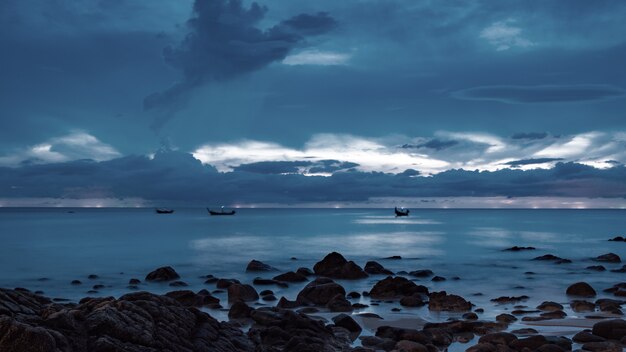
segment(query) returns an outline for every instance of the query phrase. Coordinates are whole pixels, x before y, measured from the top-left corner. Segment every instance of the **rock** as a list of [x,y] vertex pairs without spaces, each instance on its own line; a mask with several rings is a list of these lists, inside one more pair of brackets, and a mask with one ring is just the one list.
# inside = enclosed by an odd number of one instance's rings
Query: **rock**
[[249,307],[246,303],[241,301],[236,301],[238,302],[233,303],[228,313],[229,320],[230,319],[245,319],[250,318],[250,315],[253,310],[254,312],[254,308]]
[[363,271],[364,270],[352,261],[348,261],[340,254],[336,252],[332,252],[323,259],[315,264],[313,270],[317,275],[340,279],[359,279],[368,277],[368,274]]
[[272,279],[278,281],[293,282],[301,282],[308,281],[307,276],[306,276],[302,274],[291,271],[286,273],[273,277],[275,278]]
[[568,295],[584,297],[592,297],[596,296],[596,291],[588,284],[584,282],[579,282],[569,286],[566,291],[567,296]]
[[596,307],[595,303],[581,300],[575,300],[571,302],[570,301],[570,306],[574,312],[591,312],[595,311],[595,307]]
[[543,313],[540,314],[541,317],[549,319],[563,319],[567,314],[561,310],[553,310],[555,311],[550,311]]
[[353,318],[346,314],[342,313],[332,318],[332,320],[336,326],[342,327],[348,330],[350,333],[351,340],[354,341],[362,331],[361,327]]
[[235,279],[219,279],[216,283],[216,287],[219,289],[225,289],[229,287],[231,285],[237,283],[235,284],[240,284],[240,281]]
[[402,257],[398,255],[393,255],[395,256],[392,256],[384,258],[383,259],[395,260],[399,260],[403,258]]
[[271,295],[266,295],[261,297],[262,300],[265,301],[269,302],[274,301],[278,300],[277,299],[273,294],[269,294]]
[[188,286],[188,284],[182,281],[175,281],[171,283],[170,282],[169,286],[174,287],[184,287]]
[[489,301],[494,302],[500,304],[511,304],[516,303],[527,300],[529,297],[525,295],[521,295],[523,296],[513,296],[511,297],[507,296],[503,296],[493,299]]
[[344,295],[340,294],[338,294],[332,298],[331,299],[326,305],[328,309],[332,312],[350,312],[354,309],[353,308],[350,302],[346,299]]
[[275,293],[271,290],[264,290],[260,292],[259,295],[262,296],[274,294]]
[[161,267],[151,272],[146,276],[145,281],[156,281],[154,282],[170,281],[181,278],[180,277],[177,272],[170,266]]
[[265,347],[257,347],[258,351],[312,352],[317,351],[348,351],[351,343],[348,333],[344,335],[334,333],[333,329],[320,321],[312,319],[303,314],[287,310],[282,310],[274,308],[260,308],[250,313],[255,323],[248,332],[249,338],[258,346],[267,346]]
[[478,343],[486,343],[494,345],[501,345],[508,346],[512,342],[518,339],[514,334],[505,332],[498,332],[494,333],[487,334],[479,338]]
[[286,297],[281,297],[278,303],[277,302],[277,307],[281,308],[285,308],[290,309],[295,308],[299,306],[299,303],[295,301],[291,301],[285,298]]
[[71,285],[80,285],[83,283],[79,280],[72,280],[71,283]]
[[98,279],[99,277],[98,275],[94,274],[90,274],[89,276],[88,274],[88,279],[93,280]]
[[548,261],[552,261],[556,264],[562,264],[571,263],[572,261],[568,259],[561,258],[557,256],[551,254],[547,254],[542,256],[536,257],[532,260]]
[[534,250],[537,248],[533,247],[522,247],[514,246],[503,250],[506,251],[515,251],[513,252],[522,251]]
[[451,311],[456,312],[471,311],[472,304],[464,299],[464,298],[457,295],[448,294],[444,291],[439,292],[434,292],[430,293],[428,306],[429,310],[438,311]]
[[516,317],[510,314],[502,313],[504,314],[498,314],[500,315],[496,316],[496,321],[501,322],[508,323],[506,324],[511,323],[518,320]]
[[400,299],[400,305],[408,307],[420,307],[425,305],[426,304],[423,300],[421,294],[417,293],[414,294],[410,296],[405,296]]
[[212,278],[208,278],[203,282],[206,284],[211,284],[216,283],[220,280],[219,279],[215,277],[210,277]]
[[611,239],[608,240],[611,241],[615,241],[622,242],[626,242],[626,239],[623,237],[621,236],[617,236]]
[[365,273],[376,275],[376,274],[389,275],[393,275],[393,272],[384,268],[382,265],[374,261],[368,261],[365,266],[364,269]]
[[622,273],[626,273],[626,265],[623,265],[621,268],[617,269],[612,269],[611,272]]
[[415,277],[422,278],[428,277],[434,275],[433,271],[428,269],[421,269],[423,270],[418,270],[409,272],[408,274]]
[[601,272],[606,271],[606,268],[604,266],[600,265],[596,265],[592,266],[589,266],[585,268],[589,270]]
[[105,286],[101,284],[97,284],[93,286],[92,289],[95,290],[103,289]]
[[259,272],[276,271],[277,269],[269,265],[256,260],[251,260],[248,264],[246,268],[246,272]]
[[369,307],[368,305],[359,303],[356,303],[352,304],[352,306],[354,309],[360,309]]
[[276,285],[280,287],[288,287],[288,285],[286,283],[270,279],[265,279],[258,277],[257,277],[253,280],[253,284],[256,285]]
[[561,304],[554,302],[549,301],[545,301],[538,306],[536,308],[543,311],[558,311],[563,309],[563,307]]
[[397,342],[394,349],[400,352],[427,352],[429,351],[427,347],[417,342],[406,340],[401,340]]
[[593,335],[589,330],[585,330],[579,332],[573,336],[572,340],[575,342],[579,343],[596,342],[601,342],[607,340],[604,338],[599,336]]
[[463,314],[462,318],[468,320],[478,320],[478,316],[477,314],[473,312],[471,312]]
[[135,278],[131,278],[128,283],[130,285],[138,285],[142,282],[140,280]]
[[511,314],[516,315],[520,315],[529,314],[538,313],[541,311],[537,310],[530,310],[516,309],[511,312]]
[[345,289],[340,285],[328,278],[320,277],[309,283],[298,293],[296,301],[300,304],[327,305],[331,299],[338,295],[345,296]]
[[169,297],[174,299],[183,305],[187,307],[207,307],[214,306],[220,302],[219,299],[211,295],[208,291],[204,290],[199,291],[197,294],[192,291],[188,290],[180,290],[178,291],[172,291],[165,294],[165,296]]
[[439,276],[435,276],[430,280],[434,282],[439,282],[447,280],[443,277]]
[[353,291],[349,293],[348,292],[347,297],[348,297],[352,299],[357,299],[361,297],[361,294],[357,292]]
[[305,267],[301,267],[296,270],[296,273],[300,274],[306,277],[310,276],[315,275],[311,270]]
[[620,340],[626,336],[626,321],[621,319],[615,319],[613,320],[607,320],[596,323],[593,327],[592,331],[593,335],[599,336],[608,339],[616,340]]
[[621,263],[621,258],[616,254],[612,253],[608,253],[599,256],[595,258],[596,261],[614,263]]
[[221,323],[195,308],[183,306],[174,299],[145,292],[130,293],[117,299],[111,298],[86,298],[71,306],[47,303],[36,296],[9,290],[0,289],[0,307],[12,306],[12,309],[19,309],[22,313],[11,316],[0,316],[0,351],[88,351],[95,352],[118,351],[170,351],[174,352],[205,351],[225,352],[230,351],[251,352],[255,350],[254,344],[237,328],[228,323]]
[[586,351],[599,352],[622,352],[623,350],[622,346],[620,343],[608,341],[602,342],[590,342],[583,344],[582,348]]
[[394,341],[408,340],[423,344],[429,344],[433,342],[433,336],[429,333],[424,330],[420,331],[416,330],[417,329],[400,328],[388,326],[379,326],[376,331],[376,337],[384,339],[390,339]]
[[520,329],[512,330],[511,333],[517,335],[533,335],[538,334],[538,331],[534,329],[530,328],[522,328],[524,329]]
[[424,286],[415,284],[415,283],[403,277],[394,277],[388,276],[388,277],[376,283],[370,292],[371,298],[379,299],[400,298],[404,296],[411,296],[415,294],[421,294],[428,295],[428,289]]
[[235,302],[239,300],[246,302],[249,301],[255,301],[259,299],[259,296],[255,289],[251,285],[247,285],[234,283],[229,286],[227,290],[228,294],[228,302]]

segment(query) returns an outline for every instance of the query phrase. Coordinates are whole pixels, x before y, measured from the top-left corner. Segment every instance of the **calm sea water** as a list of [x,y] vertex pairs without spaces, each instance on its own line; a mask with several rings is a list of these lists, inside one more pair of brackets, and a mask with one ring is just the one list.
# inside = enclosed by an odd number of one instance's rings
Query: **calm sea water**
[[[363,266],[367,260],[376,260],[392,271],[430,269],[449,280],[436,283],[424,278],[421,282],[432,290],[444,290],[464,296],[486,311],[481,318],[487,319],[513,308],[495,305],[488,300],[503,295],[527,295],[532,298],[524,304],[533,307],[546,299],[568,304],[565,289],[571,283],[584,280],[600,291],[626,279],[626,274],[588,271],[584,267],[596,264],[591,258],[611,251],[626,259],[626,243],[610,242],[606,240],[617,235],[626,235],[626,210],[414,210],[409,218],[395,218],[391,209],[239,209],[236,216],[210,217],[204,209],[177,209],[173,215],[158,215],[151,209],[28,209],[2,208],[0,214],[0,287],[20,287],[44,291],[47,296],[76,300],[84,297],[94,284],[105,284],[98,296],[118,296],[130,291],[126,287],[129,279],[135,277],[142,280],[148,272],[160,266],[172,265],[193,290],[215,287],[204,284],[200,276],[208,274],[251,282],[257,274],[245,274],[245,266],[252,259],[260,260],[284,271],[294,270],[302,266],[309,267],[333,250]],[[449,316],[431,313],[425,308],[404,309],[398,313],[390,313],[391,304],[361,310],[400,317],[418,316],[429,321],[445,320]],[[381,276],[353,282],[341,281],[348,290],[368,291]],[[559,265],[530,259],[548,253],[573,260],[572,264]],[[295,284],[288,288],[256,287],[259,291],[268,288],[293,300],[304,284]],[[164,284],[142,284],[142,289],[161,293],[173,289]],[[537,247],[535,251],[513,253],[501,251],[514,245]],[[214,316],[226,320],[224,311],[209,311]],[[70,280],[80,279],[83,285],[71,286]],[[399,254],[403,260],[380,259]],[[610,270],[622,266],[617,264],[603,264]],[[98,280],[87,279],[88,274],[98,274]],[[570,317],[577,317],[576,313],[566,310]],[[225,304],[227,296],[218,294]],[[461,280],[450,280],[457,275]],[[260,276],[273,277],[274,273]]]

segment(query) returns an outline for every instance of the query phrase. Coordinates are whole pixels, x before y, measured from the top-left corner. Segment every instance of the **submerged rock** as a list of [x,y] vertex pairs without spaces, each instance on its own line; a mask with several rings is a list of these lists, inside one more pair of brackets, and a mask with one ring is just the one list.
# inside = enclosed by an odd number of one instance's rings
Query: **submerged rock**
[[592,297],[596,296],[596,291],[588,284],[584,282],[579,282],[569,286],[566,291],[566,294],[569,295],[584,297]]
[[513,247],[512,247],[504,249],[504,251],[515,251],[513,252],[522,251],[534,250],[537,248],[533,247],[521,247],[515,246]]
[[251,260],[248,264],[246,268],[246,272],[260,272],[273,271],[278,270],[269,265],[256,260]]
[[622,339],[626,336],[626,321],[621,319],[616,319],[612,320],[603,321],[599,322],[594,325],[592,331],[593,335],[599,336],[608,339],[616,340],[620,341]]
[[445,290],[440,292],[434,292],[430,293],[428,306],[429,310],[440,311],[448,311],[459,312],[470,311],[472,306],[471,302],[467,301],[461,296],[451,294],[447,294]]
[[368,274],[364,272],[362,268],[352,261],[348,261],[340,254],[336,252],[332,252],[323,259],[315,264],[313,270],[317,275],[340,279],[359,279],[368,277]]
[[393,275],[393,272],[384,268],[382,265],[374,261],[368,261],[364,267],[364,271],[369,274],[374,274],[374,275],[378,274],[387,275]]
[[301,273],[291,271],[286,273],[278,275],[273,278],[273,280],[279,281],[292,282],[301,282],[308,281],[308,280],[307,276],[306,276]]
[[170,266],[161,267],[151,272],[146,276],[145,281],[153,281],[158,282],[175,280],[180,278],[179,274]]
[[228,302],[234,302],[240,300],[245,302],[250,301],[255,301],[259,299],[259,296],[255,289],[250,285],[238,284],[234,283],[229,286],[227,290],[228,294]]
[[619,263],[621,262],[621,258],[616,254],[612,253],[608,253],[599,256],[595,258],[596,261],[614,263]]
[[411,296],[415,294],[421,294],[428,295],[428,289],[424,286],[415,284],[414,282],[402,277],[394,277],[388,276],[388,277],[376,283],[370,292],[370,296],[376,299],[399,298],[406,296]]
[[326,305],[337,295],[345,296],[346,293],[344,288],[340,285],[334,282],[332,279],[320,277],[306,285],[298,294],[296,300],[300,304]]

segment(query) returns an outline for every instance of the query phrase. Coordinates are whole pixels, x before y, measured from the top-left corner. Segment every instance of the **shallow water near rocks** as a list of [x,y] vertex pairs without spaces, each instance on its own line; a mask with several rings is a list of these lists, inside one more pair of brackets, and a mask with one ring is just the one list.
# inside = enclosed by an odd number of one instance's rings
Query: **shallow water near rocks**
[[[440,282],[408,277],[434,291],[444,290],[462,296],[484,310],[479,319],[492,321],[497,314],[513,311],[513,304],[497,305],[489,300],[502,296],[529,296],[529,300],[519,303],[532,309],[545,300],[564,304],[568,319],[536,323],[516,322],[509,329],[533,327],[543,333],[571,336],[587,324],[579,318],[589,315],[572,312],[564,289],[576,281],[586,281],[598,291],[598,297],[615,298],[601,291],[619,282],[626,282],[626,273],[610,272],[624,264],[598,263],[591,259],[611,251],[626,260],[626,243],[606,240],[626,233],[626,210],[413,210],[409,218],[395,218],[391,209],[239,209],[236,216],[209,217],[204,209],[176,209],[175,214],[159,215],[152,209],[88,209],[42,208],[34,209],[0,208],[0,287],[23,287],[33,291],[40,290],[48,297],[76,301],[85,296],[120,296],[131,291],[127,286],[130,278],[143,280],[138,289],[161,293],[176,289],[165,284],[143,283],[146,273],[160,266],[171,265],[192,290],[215,289],[215,284],[205,284],[201,276],[209,274],[222,278],[235,278],[249,284],[256,277],[270,278],[282,272],[312,266],[330,252],[336,251],[363,267],[368,260],[375,260],[393,272],[429,269],[448,280]],[[390,321],[418,318],[429,322],[443,321],[460,315],[430,312],[426,307],[410,308],[383,302],[376,306],[366,297],[350,301],[370,305],[353,313],[373,312]],[[349,291],[369,291],[383,276],[377,275],[361,280],[337,280]],[[285,288],[274,286],[256,286],[257,291],[272,289],[276,295],[294,299],[305,283],[297,283]],[[278,268],[281,272],[245,273],[245,267],[252,258]],[[569,265],[531,259],[548,253],[572,260]],[[206,310],[218,320],[227,320],[226,310]],[[533,246],[537,250],[513,252],[502,250],[514,246]],[[608,269],[604,272],[589,271],[586,267],[601,264]],[[463,350],[471,344],[455,344],[449,350]],[[96,293],[86,293],[96,284],[105,285]],[[225,293],[217,293],[223,305],[228,308]],[[383,259],[395,255],[403,256],[401,260]],[[321,312],[319,316],[330,318],[335,314]],[[70,285],[71,280],[81,280],[81,285]],[[99,275],[97,279],[88,279],[89,274]],[[391,312],[394,307],[402,308],[400,312]]]

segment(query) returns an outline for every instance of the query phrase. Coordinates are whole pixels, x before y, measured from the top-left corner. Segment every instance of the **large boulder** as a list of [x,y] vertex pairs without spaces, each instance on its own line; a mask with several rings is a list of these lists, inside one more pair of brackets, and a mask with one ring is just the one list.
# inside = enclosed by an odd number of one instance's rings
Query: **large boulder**
[[322,276],[339,279],[359,279],[368,277],[368,274],[364,272],[362,268],[352,261],[348,261],[340,254],[336,252],[332,252],[323,259],[315,264],[313,270],[317,275]]
[[369,274],[374,274],[374,275],[378,274],[385,275],[393,275],[393,272],[383,267],[382,265],[375,261],[368,261],[364,267],[364,271]]
[[298,294],[296,300],[300,304],[326,305],[337,295],[345,296],[346,292],[342,286],[334,282],[332,279],[320,277],[306,285]]
[[184,306],[174,299],[145,292],[138,292],[125,295],[118,299],[110,298],[84,298],[79,304],[65,305],[46,303],[34,295],[17,291],[0,289],[0,307],[4,307],[6,311],[20,311],[20,314],[0,316],[0,351],[43,351],[47,352],[68,351],[87,351],[96,352],[119,351],[170,351],[174,352],[207,351],[225,352],[236,351],[254,351],[255,347],[247,337],[236,327],[227,323],[221,323],[195,308]]
[[286,273],[278,275],[273,278],[273,280],[279,281],[290,282],[301,282],[308,281],[308,279],[305,275],[291,271]]
[[248,306],[245,302],[240,301],[236,301],[238,302],[233,303],[228,313],[229,320],[230,319],[243,319],[250,318],[251,314],[251,313],[254,309]]
[[246,268],[246,272],[262,272],[273,271],[278,270],[269,265],[256,260],[251,260],[248,264]]
[[596,261],[614,263],[619,263],[621,262],[621,258],[616,254],[612,253],[608,253],[599,256],[595,258]]
[[626,321],[622,319],[615,319],[613,320],[607,320],[596,323],[593,327],[592,331],[593,335],[599,336],[607,339],[616,340],[620,340],[626,336]]
[[377,299],[401,298],[405,296],[412,296],[415,294],[421,294],[428,295],[428,289],[424,286],[415,284],[414,282],[402,277],[393,277],[389,276],[382,280],[378,281],[370,291],[370,297]]
[[259,299],[259,296],[255,289],[251,285],[243,284],[238,284],[234,283],[229,286],[227,290],[228,294],[228,302],[245,301],[243,302],[251,301],[255,301]]
[[152,281],[157,282],[170,281],[175,280],[180,278],[179,274],[170,266],[161,267],[151,272],[146,276],[145,281]]
[[471,310],[472,306],[471,302],[467,301],[463,297],[456,295],[452,294],[448,294],[444,291],[439,292],[434,292],[430,293],[428,306],[429,310],[438,311],[443,311],[462,312]]
[[584,282],[579,282],[569,286],[566,291],[567,296],[568,295],[584,297],[592,297],[596,296],[596,291],[588,284]]
[[332,318],[332,320],[336,326],[342,327],[346,329],[350,332],[351,338],[353,341],[361,333],[362,329],[360,325],[350,316],[346,314],[342,313]]

